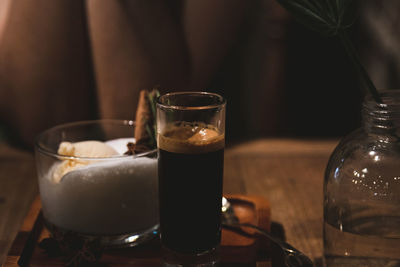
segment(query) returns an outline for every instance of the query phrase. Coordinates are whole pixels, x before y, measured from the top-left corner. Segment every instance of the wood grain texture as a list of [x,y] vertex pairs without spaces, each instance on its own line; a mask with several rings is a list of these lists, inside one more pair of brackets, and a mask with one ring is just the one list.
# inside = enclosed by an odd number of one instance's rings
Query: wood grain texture
[[323,187],[324,171],[330,155],[339,141],[333,140],[328,141],[281,139],[264,139],[249,142],[230,148],[226,151],[225,173],[224,180],[225,190],[231,193],[243,193],[253,195],[259,195],[268,199],[271,206],[271,220],[283,225],[287,241],[313,259],[321,258],[323,253],[322,235],[323,197]]
[[37,186],[36,171],[33,156],[29,153],[14,149],[4,144],[0,144],[0,263],[4,262],[5,256],[10,248],[11,244],[20,228],[24,218],[28,211],[31,203],[38,192]]

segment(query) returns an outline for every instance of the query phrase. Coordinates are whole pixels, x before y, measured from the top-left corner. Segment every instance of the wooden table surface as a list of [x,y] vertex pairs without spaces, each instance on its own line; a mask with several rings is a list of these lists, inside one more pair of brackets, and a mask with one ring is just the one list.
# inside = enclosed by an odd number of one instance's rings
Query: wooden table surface
[[[338,141],[301,140],[289,139],[261,139],[233,146],[226,149],[225,157],[224,192],[230,194],[242,194],[263,196],[269,200],[271,205],[272,220],[282,225],[285,231],[287,241],[318,262],[322,255],[322,217],[323,181],[324,171],[329,157]],[[38,193],[36,173],[33,155],[29,153],[13,149],[4,144],[0,144],[0,263],[3,263],[11,244],[14,239],[29,208],[30,203]]]

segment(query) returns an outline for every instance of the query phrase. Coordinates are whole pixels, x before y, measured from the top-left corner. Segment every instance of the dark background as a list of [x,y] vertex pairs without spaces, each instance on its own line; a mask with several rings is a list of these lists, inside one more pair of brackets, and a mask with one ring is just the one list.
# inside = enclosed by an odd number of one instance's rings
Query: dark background
[[[180,84],[170,83],[166,74],[167,84],[161,84],[161,91],[182,90],[205,90],[219,93],[227,98],[227,142],[234,143],[264,137],[321,138],[340,138],[361,125],[361,105],[365,92],[342,47],[335,38],[321,36],[299,24],[274,0],[236,1],[237,6],[245,7],[243,19],[238,25],[237,34],[226,47],[224,56],[207,82],[201,88],[185,86],[185,75],[177,76]],[[72,10],[64,20],[72,22],[54,30],[51,35],[45,35],[46,27],[53,26],[45,21],[53,16],[57,22],[57,16],[40,9],[45,15],[34,18],[31,6],[24,4],[25,0],[13,1],[13,12],[20,15],[10,16],[7,20],[0,41],[0,139],[31,150],[36,135],[45,129],[69,121],[105,118],[134,119],[136,101],[133,97],[131,102],[119,102],[130,97],[123,94],[123,90],[149,89],[147,85],[158,83],[148,78],[147,83],[130,83],[129,76],[134,73],[140,78],[142,68],[128,72],[125,66],[113,65],[106,60],[109,66],[103,73],[113,71],[122,78],[106,86],[93,69],[93,46],[90,42],[88,21],[85,17],[87,6],[80,7],[77,1],[67,7]],[[399,0],[366,0],[355,2],[356,19],[349,32],[364,64],[379,89],[399,88],[399,58],[400,44],[398,35],[400,7]],[[169,8],[176,24],[182,26],[182,14],[186,0],[169,1]],[[151,49],[164,48],[165,42],[151,42]],[[161,61],[160,70],[166,70],[175,67]],[[123,12],[131,23],[135,18],[135,13]],[[137,61],[128,54],[124,60],[129,63]],[[100,33],[107,27],[107,21],[101,21]],[[52,51],[52,44],[60,45],[53,54],[46,51]],[[130,4],[139,2],[133,1],[121,6],[129,9]],[[49,2],[41,0],[42,6],[47,8]],[[202,19],[207,20],[207,14],[200,14]],[[101,99],[108,99],[106,105],[102,104]],[[24,19],[27,15],[32,16],[31,20]],[[157,40],[157,30],[152,36]],[[210,58],[216,56],[210,51]],[[25,64],[24,57],[30,58]],[[80,101],[75,101],[77,94]],[[25,76],[19,73],[24,70]],[[38,43],[34,43],[37,35]]]

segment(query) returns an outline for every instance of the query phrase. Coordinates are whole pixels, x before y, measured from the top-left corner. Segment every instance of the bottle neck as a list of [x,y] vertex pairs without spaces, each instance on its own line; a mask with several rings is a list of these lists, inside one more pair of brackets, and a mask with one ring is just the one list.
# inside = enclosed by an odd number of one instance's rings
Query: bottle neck
[[363,123],[364,127],[368,133],[374,134],[391,136],[396,137],[400,137],[400,90],[390,90],[388,91],[384,91],[380,93],[383,103],[378,103],[373,100],[372,97],[366,97],[363,103],[362,110],[362,115]]

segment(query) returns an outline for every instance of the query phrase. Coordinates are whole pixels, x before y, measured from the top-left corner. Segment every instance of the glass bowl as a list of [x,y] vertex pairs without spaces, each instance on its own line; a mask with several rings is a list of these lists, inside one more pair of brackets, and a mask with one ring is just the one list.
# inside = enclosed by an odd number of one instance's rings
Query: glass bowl
[[[38,136],[35,143],[35,154],[43,216],[47,227],[53,235],[57,233],[74,233],[85,238],[99,239],[102,245],[108,247],[137,245],[156,236],[159,222],[158,209],[157,149],[148,152],[132,155],[125,155],[128,142],[134,142],[134,137],[135,122],[120,120],[97,120],[95,121],[84,121],[65,124],[54,127],[45,131]],[[102,142],[100,148],[92,147],[92,142],[81,145],[79,152],[77,147],[80,142],[89,140]],[[109,147],[113,147],[113,153],[101,150],[105,143]]]

